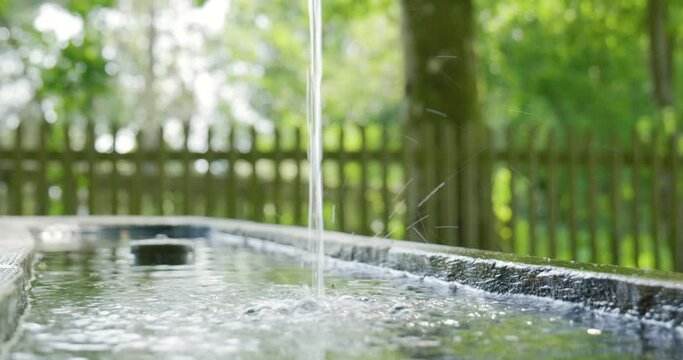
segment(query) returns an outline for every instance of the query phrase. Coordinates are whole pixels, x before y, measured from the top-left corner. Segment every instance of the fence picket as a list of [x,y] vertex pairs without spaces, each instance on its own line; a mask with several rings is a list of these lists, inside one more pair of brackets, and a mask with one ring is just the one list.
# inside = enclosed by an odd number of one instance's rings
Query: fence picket
[[670,200],[669,229],[669,245],[672,251],[674,268],[674,271],[683,271],[683,255],[680,253],[683,248],[680,243],[678,227],[679,216],[678,195],[677,197],[679,156],[678,151],[678,135],[675,131],[670,137],[669,142],[670,177],[670,192],[669,196]]
[[382,173],[381,190],[382,204],[383,202],[382,211],[382,216],[383,230],[385,234],[389,234],[390,230],[389,224],[390,220],[390,207],[389,184],[389,175],[390,157],[389,148],[390,142],[389,133],[386,123],[381,128],[382,132],[381,139],[381,168]]
[[491,192],[484,189],[491,189],[493,184],[492,176],[495,157],[495,151],[492,132],[489,128],[482,126],[483,145],[486,147],[482,151],[482,159],[480,169],[480,185],[478,190],[481,201],[479,206],[482,220],[482,226],[483,248],[489,250],[500,250],[494,236],[495,223],[494,222]]
[[111,161],[112,165],[111,182],[112,182],[111,191],[111,214],[116,216],[119,212],[119,176],[118,165],[119,155],[117,151],[118,135],[119,130],[118,123],[114,122],[112,125],[112,134],[113,138],[112,145]]
[[345,212],[346,206],[345,207],[346,197],[346,165],[345,126],[340,124],[339,131],[339,136],[338,140],[339,148],[338,150],[339,154],[337,165],[338,163],[339,185],[337,192],[337,202],[335,212],[335,220],[337,223],[337,229],[341,231],[346,230]]
[[481,220],[478,215],[478,192],[479,186],[478,181],[477,170],[479,167],[479,149],[480,141],[479,125],[469,122],[462,127],[458,128],[460,142],[464,151],[461,157],[462,177],[463,180],[461,192],[464,205],[460,214],[464,219],[463,223],[464,229],[463,230],[464,241],[467,246],[477,248],[482,248],[481,224]]
[[143,175],[143,161],[142,157],[143,151],[143,132],[139,128],[135,136],[136,140],[136,150],[134,157],[134,161],[135,173],[133,177],[133,184],[132,184],[129,198],[130,214],[135,215],[140,215],[142,212],[142,197]]
[[510,199],[509,203],[510,209],[510,217],[509,221],[510,233],[510,251],[516,252],[519,251],[517,247],[517,218],[516,216],[518,208],[516,192],[516,181],[518,168],[517,161],[517,152],[516,135],[513,131],[513,127],[509,127],[506,131],[506,141],[508,149],[507,149],[509,156],[508,164],[510,180],[509,179]]
[[88,174],[87,178],[88,186],[87,190],[88,192],[88,214],[93,215],[97,213],[97,203],[96,198],[98,191],[97,176],[96,172],[97,166],[95,147],[95,140],[94,124],[92,120],[89,120],[86,125],[86,147],[85,147],[88,164]]
[[368,189],[368,156],[366,127],[363,125],[359,125],[358,128],[360,132],[361,150],[361,159],[360,163],[361,169],[361,175],[359,191],[359,201],[358,205],[360,208],[360,232],[363,234],[370,234],[369,216]]
[[295,128],[295,145],[294,154],[297,170],[295,179],[294,198],[294,219],[296,225],[305,225],[302,216],[303,205],[302,198],[303,179],[302,172],[302,159],[303,155],[302,138],[302,131],[300,127]]
[[204,175],[204,183],[206,191],[204,193],[205,204],[204,215],[207,216],[211,216],[215,215],[215,205],[214,182],[213,175],[211,169],[214,159],[214,152],[212,147],[213,133],[213,127],[209,126],[207,130],[207,148],[205,154],[205,159],[207,162],[207,167],[206,171]]
[[612,254],[611,258],[612,264],[619,265],[621,262],[621,235],[619,229],[619,204],[620,206],[619,196],[620,175],[619,168],[619,154],[620,150],[619,141],[617,135],[613,134],[610,137],[610,164],[609,168],[610,174],[610,189],[609,193],[610,205],[610,245]]
[[652,218],[650,231],[654,248],[654,260],[656,268],[661,268],[660,229],[661,222],[660,215],[660,204],[659,200],[660,192],[660,181],[659,177],[660,169],[660,160],[658,146],[660,139],[658,128],[655,128],[652,135],[651,142],[652,179],[651,180],[651,210]]
[[577,213],[578,201],[577,197],[578,187],[578,174],[577,165],[578,159],[576,139],[576,131],[571,127],[567,128],[568,138],[569,162],[568,172],[569,180],[569,236],[571,259],[575,261],[578,260],[578,232]]
[[446,236],[445,241],[446,244],[459,246],[463,244],[459,233],[459,206],[458,181],[460,177],[458,175],[458,148],[457,135],[455,125],[451,122],[443,122],[444,127],[443,132],[448,140],[445,145],[446,170],[446,202],[447,206],[446,211],[446,222],[443,224]]
[[547,137],[547,159],[548,176],[547,193],[548,221],[549,256],[553,258],[557,256],[557,226],[556,183],[556,135],[554,129],[549,129]]
[[418,219],[416,209],[409,207],[414,202],[415,194],[420,188],[420,177],[410,171],[416,168],[416,164],[418,159],[418,154],[421,150],[420,143],[410,135],[412,127],[408,123],[404,123],[401,127],[401,141],[404,143],[401,150],[402,170],[405,175],[403,188],[401,189],[397,200],[400,198],[406,209],[405,214],[405,221],[402,228],[402,234],[405,239],[415,239],[414,233],[410,233],[409,224]]
[[273,164],[274,170],[273,195],[273,204],[275,211],[275,223],[282,223],[281,215],[283,211],[281,192],[282,182],[281,166],[282,156],[282,151],[281,130],[277,126],[274,130],[274,150],[275,156]]
[[252,197],[251,202],[250,219],[258,222],[262,221],[263,214],[262,193],[259,185],[258,170],[257,164],[258,160],[258,133],[253,125],[249,130],[252,143],[250,149],[248,156],[247,154],[251,168],[250,184],[249,187]]
[[228,167],[226,183],[227,187],[226,212],[228,218],[238,218],[239,214],[237,212],[237,204],[238,198],[236,172],[237,153],[236,138],[236,126],[234,122],[230,126],[229,138]]
[[193,204],[191,194],[191,188],[190,181],[191,175],[189,142],[190,134],[190,121],[185,121],[183,125],[183,137],[182,160],[182,197],[183,209],[182,213],[185,215],[191,215],[193,208],[192,209]]
[[38,161],[38,171],[36,191],[37,196],[36,209],[36,213],[39,215],[48,215],[50,209],[49,208],[50,200],[49,202],[47,171],[48,164],[47,157],[48,136],[49,126],[45,119],[41,119],[39,126]]
[[64,121],[63,125],[64,137],[64,147],[62,155],[62,167],[64,174],[63,176],[62,193],[64,200],[65,214],[70,215],[76,214],[76,209],[75,198],[76,194],[75,189],[76,189],[73,172],[73,164],[72,147],[70,133],[71,125],[69,121]]
[[610,146],[611,150],[610,165],[610,207],[611,249],[612,255],[611,260],[613,264],[618,265],[622,263],[621,256],[621,240],[619,224],[620,190],[621,181],[620,162],[621,148],[619,138],[616,134],[612,134],[610,138]]
[[528,207],[529,235],[529,247],[531,255],[538,255],[538,248],[536,232],[537,205],[536,196],[536,188],[538,184],[535,143],[536,137],[536,131],[535,127],[531,127],[528,131],[527,147],[527,151],[529,159],[529,180],[530,178],[527,203]]
[[10,212],[11,215],[23,215],[23,176],[24,172],[22,160],[23,154],[23,130],[24,126],[22,121],[17,126],[14,133],[14,138],[12,183],[11,188],[15,190],[10,194],[12,200]]
[[437,176],[439,164],[436,153],[438,144],[436,140],[437,136],[435,125],[433,122],[425,122],[423,130],[423,136],[422,140],[424,148],[422,163],[425,164],[424,171],[424,185],[419,197],[420,203],[418,213],[422,220],[414,227],[414,231],[419,231],[421,234],[420,239],[431,242],[434,241],[439,242],[438,233],[434,227],[438,226],[438,210],[438,193],[431,193],[438,188],[438,180]]
[[641,143],[637,130],[632,132],[632,155],[633,159],[632,163],[631,180],[631,185],[633,189],[633,194],[631,210],[631,221],[633,241],[633,262],[637,268],[640,264],[639,257],[640,251],[644,248],[641,246],[640,231],[640,219],[638,206],[641,197],[640,192],[640,167],[641,157],[640,153]]
[[591,132],[589,130],[586,134],[587,160],[588,172],[588,215],[590,251],[589,261],[594,263],[597,259],[598,248],[597,241],[597,208],[596,210],[597,187],[595,149],[594,138]]
[[166,161],[166,144],[164,138],[164,129],[163,125],[160,125],[158,131],[157,147],[156,151],[157,157],[157,172],[156,191],[157,195],[156,202],[156,213],[159,215],[165,215],[164,206],[166,179],[166,171],[165,167]]

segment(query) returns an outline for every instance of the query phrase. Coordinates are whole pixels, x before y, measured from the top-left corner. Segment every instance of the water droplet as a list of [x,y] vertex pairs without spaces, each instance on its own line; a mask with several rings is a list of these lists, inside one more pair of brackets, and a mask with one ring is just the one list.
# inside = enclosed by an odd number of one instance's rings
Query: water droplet
[[599,329],[589,328],[591,329],[587,329],[587,333],[590,335],[601,335],[602,333],[603,332]]

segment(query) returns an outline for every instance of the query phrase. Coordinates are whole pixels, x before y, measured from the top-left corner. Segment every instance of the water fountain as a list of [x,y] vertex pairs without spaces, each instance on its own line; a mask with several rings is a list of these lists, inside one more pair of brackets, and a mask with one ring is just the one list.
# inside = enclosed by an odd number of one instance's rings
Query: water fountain
[[[162,217],[94,217],[90,218],[17,218],[0,220],[6,240],[0,241],[0,296],[3,339],[10,339],[4,350],[10,358],[81,357],[147,358],[177,356],[204,357],[280,357],[303,358],[312,354],[350,358],[471,357],[546,357],[551,345],[553,356],[633,356],[673,358],[683,349],[683,275],[566,262],[419,243],[376,239],[339,233],[326,233],[326,301],[307,299],[301,285],[308,282],[312,271],[299,267],[299,260],[308,256],[310,229],[229,220]],[[183,265],[136,263],[130,248],[160,234],[182,246],[192,243],[193,260]]]
[[[16,359],[83,357],[87,358],[232,357],[285,358],[452,358],[637,356],[674,359],[683,351],[683,275],[557,261],[458,248],[324,232],[322,201],[322,88],[322,31],[321,0],[309,0],[310,17],[311,65],[308,77],[308,107],[310,175],[309,200],[309,225],[307,229],[230,220],[162,217],[0,218],[0,331],[1,355]],[[324,301],[307,299],[300,285],[313,278],[313,294],[318,298],[328,293]],[[312,258],[312,271],[299,268],[298,260]],[[322,277],[325,271],[329,277],[327,287]]]
[[324,278],[323,271],[324,267],[323,202],[322,159],[323,154],[322,147],[322,75],[323,71],[322,54],[322,7],[321,0],[309,0],[308,5],[309,9],[310,59],[310,66],[307,85],[308,101],[309,156],[309,240],[314,258],[313,273],[313,287],[315,295],[319,297],[324,296]]

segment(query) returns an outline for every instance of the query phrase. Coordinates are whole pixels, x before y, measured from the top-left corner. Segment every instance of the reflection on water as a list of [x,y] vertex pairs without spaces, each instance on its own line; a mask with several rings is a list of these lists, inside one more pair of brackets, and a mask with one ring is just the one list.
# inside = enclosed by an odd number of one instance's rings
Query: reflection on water
[[683,351],[682,341],[674,330],[587,312],[578,307],[529,298],[494,296],[466,289],[357,264],[334,262],[328,264],[327,297],[316,301],[304,285],[310,281],[311,271],[299,267],[299,259],[277,254],[266,254],[235,246],[200,244],[195,248],[195,262],[181,266],[134,266],[128,248],[113,245],[76,251],[45,253],[38,266],[39,271],[32,290],[32,307],[21,326],[21,333],[9,356],[14,359],[61,358],[75,357],[124,359],[139,358],[290,358],[294,359],[351,358],[426,358],[615,357],[632,356],[674,358]]

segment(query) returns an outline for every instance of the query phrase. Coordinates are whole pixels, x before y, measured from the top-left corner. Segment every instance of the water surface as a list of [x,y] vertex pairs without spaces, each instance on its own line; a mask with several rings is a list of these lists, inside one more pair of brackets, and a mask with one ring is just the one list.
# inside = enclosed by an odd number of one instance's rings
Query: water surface
[[325,301],[313,301],[303,284],[310,283],[311,271],[301,267],[300,260],[292,255],[252,250],[237,245],[200,243],[196,248],[193,264],[179,266],[135,266],[125,243],[101,242],[95,247],[91,246],[77,251],[56,251],[42,254],[31,293],[32,303],[9,355],[13,359],[55,359],[82,358],[95,359],[220,358],[347,359],[455,358],[462,359],[514,358],[674,358],[683,353],[683,346],[677,330],[621,318],[588,312],[579,307],[534,298],[496,296],[431,280],[363,265],[328,261]]

